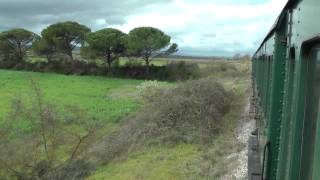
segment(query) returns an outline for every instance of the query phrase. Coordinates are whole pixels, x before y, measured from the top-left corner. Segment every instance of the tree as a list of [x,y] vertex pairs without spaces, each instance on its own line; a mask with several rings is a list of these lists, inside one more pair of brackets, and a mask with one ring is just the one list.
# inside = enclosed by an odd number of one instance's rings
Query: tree
[[76,22],[66,21],[68,22],[62,22],[51,25],[42,31],[41,36],[45,39],[48,44],[53,44],[56,49],[61,51],[65,53],[73,60],[73,58],[72,51],[77,47],[84,42],[85,35],[91,31],[89,28]]
[[92,57],[101,57],[106,60],[105,61],[105,68],[106,73],[111,73],[112,72],[111,65],[113,61],[119,58],[119,57],[124,51],[125,50],[124,39],[127,35],[116,29],[108,28],[104,29],[103,29],[96,32],[90,33],[86,36],[85,40],[87,44],[81,48],[81,52],[82,54],[86,54]]
[[169,48],[166,52],[165,50],[165,54],[168,55],[178,52],[178,44],[174,43],[169,47]]
[[13,49],[8,42],[9,41],[7,41],[1,37],[3,37],[3,36],[0,32],[0,58],[7,59],[9,58],[10,54],[11,54],[13,53]]
[[128,37],[126,41],[126,45],[128,49],[128,53],[135,56],[142,57],[146,64],[146,74],[149,75],[149,69],[150,61],[154,57],[164,54],[170,54],[176,52],[177,52],[177,44],[172,44],[167,51],[163,49],[167,48],[170,44],[170,42],[171,38],[159,29],[151,27],[140,27],[130,31]]
[[46,56],[46,57],[49,63],[51,60],[51,58],[54,53],[56,50],[53,44],[49,42],[43,38],[37,38],[37,41],[36,39],[32,46],[33,51],[38,55],[42,55]]
[[29,50],[33,41],[38,37],[35,33],[29,31],[24,29],[18,28],[19,29],[14,29],[6,31],[0,34],[0,39],[1,43],[2,51],[4,50],[10,52],[15,56],[17,60],[22,61],[26,54],[27,50]]

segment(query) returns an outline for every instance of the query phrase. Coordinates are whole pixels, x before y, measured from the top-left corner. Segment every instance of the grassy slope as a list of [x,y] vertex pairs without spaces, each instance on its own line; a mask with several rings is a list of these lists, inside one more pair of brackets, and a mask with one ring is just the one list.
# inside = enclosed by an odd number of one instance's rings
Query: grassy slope
[[9,111],[11,102],[15,98],[19,97],[25,101],[29,101],[30,97],[33,93],[31,89],[30,79],[35,80],[39,85],[46,101],[56,105],[62,109],[65,107],[74,107],[83,110],[88,114],[90,118],[110,122],[114,122],[125,116],[129,113],[135,111],[139,106],[139,101],[135,98],[136,90],[136,86],[142,82],[137,80],[115,79],[101,77],[79,76],[67,76],[63,75],[12,71],[0,70],[0,122],[2,121],[6,113]]

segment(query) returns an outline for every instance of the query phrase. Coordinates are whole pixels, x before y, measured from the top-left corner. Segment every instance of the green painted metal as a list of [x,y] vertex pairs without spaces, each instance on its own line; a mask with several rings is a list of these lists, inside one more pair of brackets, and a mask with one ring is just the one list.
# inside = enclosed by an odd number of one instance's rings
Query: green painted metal
[[[275,25],[264,40],[254,57],[253,64],[253,73],[258,97],[260,104],[259,126],[259,133],[264,140],[265,135],[270,143],[270,150],[267,158],[267,179],[292,180],[320,180],[320,114],[317,105],[319,101],[314,93],[319,91],[312,81],[315,64],[312,64],[312,59],[308,54],[311,48],[320,45],[320,35],[316,40],[312,40],[310,45],[310,39],[320,33],[320,23],[316,23],[314,17],[320,17],[320,0],[290,0],[279,17]],[[290,52],[294,50],[295,58],[285,57],[285,52]],[[287,12],[292,10],[292,23],[288,23]],[[272,68],[270,68],[270,58],[274,55],[272,63]],[[267,142],[262,139],[262,146]],[[292,27],[292,31],[289,31],[287,27]],[[287,41],[283,40],[287,37]],[[306,42],[309,43],[306,47]],[[274,42],[274,47],[271,47]],[[319,117],[315,118],[317,114]]]
[[315,152],[314,163],[313,165],[314,169],[313,174],[313,178],[311,179],[316,180],[320,179],[320,169],[319,171],[320,165],[320,127],[319,129],[320,125],[320,117],[318,117],[318,121],[317,128],[318,126],[317,133],[316,142],[315,147],[316,145]]
[[279,171],[278,169],[277,179],[288,179],[290,154],[291,144],[290,138],[292,135],[292,123],[291,119],[292,117],[292,113],[291,109],[293,92],[294,87],[293,85],[295,74],[294,75],[295,63],[295,52],[294,48],[290,48],[289,52],[289,56],[286,62],[286,71],[285,90],[284,101],[283,112],[284,112],[283,116],[283,120],[281,124],[280,149],[278,167]]
[[[272,69],[272,63],[271,56],[268,56],[265,66],[266,72],[264,76],[265,76],[265,84],[264,89],[265,87],[264,102],[264,108],[263,106],[264,112],[264,127],[265,129],[268,125],[268,120],[270,116],[270,106],[271,96],[270,98],[272,87],[271,81],[272,83],[272,73],[271,75]],[[263,135],[267,136],[267,132]]]
[[307,81],[305,99],[305,112],[303,130],[302,144],[301,149],[302,149],[300,171],[300,179],[312,179],[313,171],[313,167],[315,148],[315,142],[317,126],[318,114],[319,107],[320,85],[320,77],[319,79],[320,71],[320,48],[313,48],[309,55],[306,59],[307,63],[307,72],[306,77]]
[[268,179],[273,180],[277,179],[276,178],[278,161],[278,157],[280,144],[280,137],[281,127],[280,129],[282,118],[282,111],[284,90],[285,68],[286,46],[283,42],[284,37],[286,36],[287,30],[286,26],[282,26],[276,33],[276,38],[275,49],[274,56],[275,54],[275,59],[272,67],[273,71],[272,84],[270,113],[268,131],[268,140],[270,143],[270,148],[268,156],[267,165],[267,175]]
[[298,61],[297,63],[298,73],[297,71],[296,81],[297,85],[295,90],[294,88],[294,98],[293,109],[294,115],[292,121],[293,119],[293,135],[291,138],[292,145],[292,149],[289,150],[291,154],[289,174],[289,179],[292,180],[298,180],[299,178],[300,161],[302,138],[303,121],[304,115],[304,104],[305,98],[304,98],[306,83],[305,78],[307,63],[304,61]]

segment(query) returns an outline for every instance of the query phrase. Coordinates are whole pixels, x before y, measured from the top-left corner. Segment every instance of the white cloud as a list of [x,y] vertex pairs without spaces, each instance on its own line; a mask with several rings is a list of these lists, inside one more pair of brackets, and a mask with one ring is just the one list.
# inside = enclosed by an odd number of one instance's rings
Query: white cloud
[[143,26],[153,26],[161,29],[173,36],[173,40],[179,44],[182,50],[202,49],[201,53],[207,53],[201,55],[232,55],[235,53],[252,53],[259,44],[274,22],[284,6],[287,0],[271,0],[263,3],[245,4],[230,4],[213,1],[198,1],[176,0],[170,3],[161,5],[152,5],[146,6],[142,12],[126,17],[124,25],[112,25],[115,27],[127,32],[136,27]]

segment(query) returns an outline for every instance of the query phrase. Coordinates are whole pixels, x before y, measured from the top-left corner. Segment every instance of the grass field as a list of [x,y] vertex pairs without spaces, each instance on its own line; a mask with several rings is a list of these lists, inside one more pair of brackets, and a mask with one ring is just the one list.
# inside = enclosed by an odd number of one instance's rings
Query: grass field
[[[14,103],[18,101],[23,103],[32,114],[33,103],[36,103],[35,91],[33,85],[38,85],[42,95],[43,102],[54,106],[54,116],[61,120],[68,122],[64,128],[65,130],[72,129],[72,132],[80,135],[86,133],[86,124],[99,124],[94,135],[90,137],[93,142],[113,129],[117,127],[118,121],[136,110],[142,105],[142,101],[138,94],[137,86],[141,84],[143,81],[128,79],[122,79],[88,76],[70,76],[55,74],[28,72],[4,70],[0,70],[0,126],[7,127],[7,124],[13,124],[10,128],[10,132],[9,137],[12,142],[17,142],[21,134],[31,134],[34,127],[30,119],[23,117],[15,118],[11,114],[20,108]],[[70,149],[74,147],[73,137],[68,135],[66,141],[71,143],[66,146],[60,146],[56,156],[62,161],[70,156]],[[0,177],[3,177],[3,168],[0,163]],[[18,148],[13,151],[18,154],[21,152]],[[5,151],[6,148],[0,144],[1,150]],[[0,132],[0,141],[2,137]],[[42,156],[40,152],[38,156]]]
[[129,179],[134,180],[139,180],[143,179],[148,180],[164,180],[185,179],[186,177],[185,171],[187,170],[186,163],[199,156],[200,152],[197,146],[188,144],[190,145],[180,145],[176,147],[172,148],[155,148],[145,149],[139,152],[130,155],[126,161],[113,164],[112,165],[103,167],[97,170],[95,174],[88,178],[88,180],[125,180]]
[[61,110],[65,110],[66,107],[75,108],[87,113],[89,118],[92,119],[108,122],[115,122],[121,118],[136,110],[139,106],[140,101],[136,97],[137,92],[136,88],[142,81],[137,80],[119,79],[114,79],[101,77],[79,76],[69,76],[54,74],[37,73],[0,70],[0,121],[4,121],[3,120],[10,109],[12,100],[19,97],[22,101],[31,102],[31,98],[34,93],[31,88],[31,79],[38,83],[44,97],[44,100],[59,107]]

